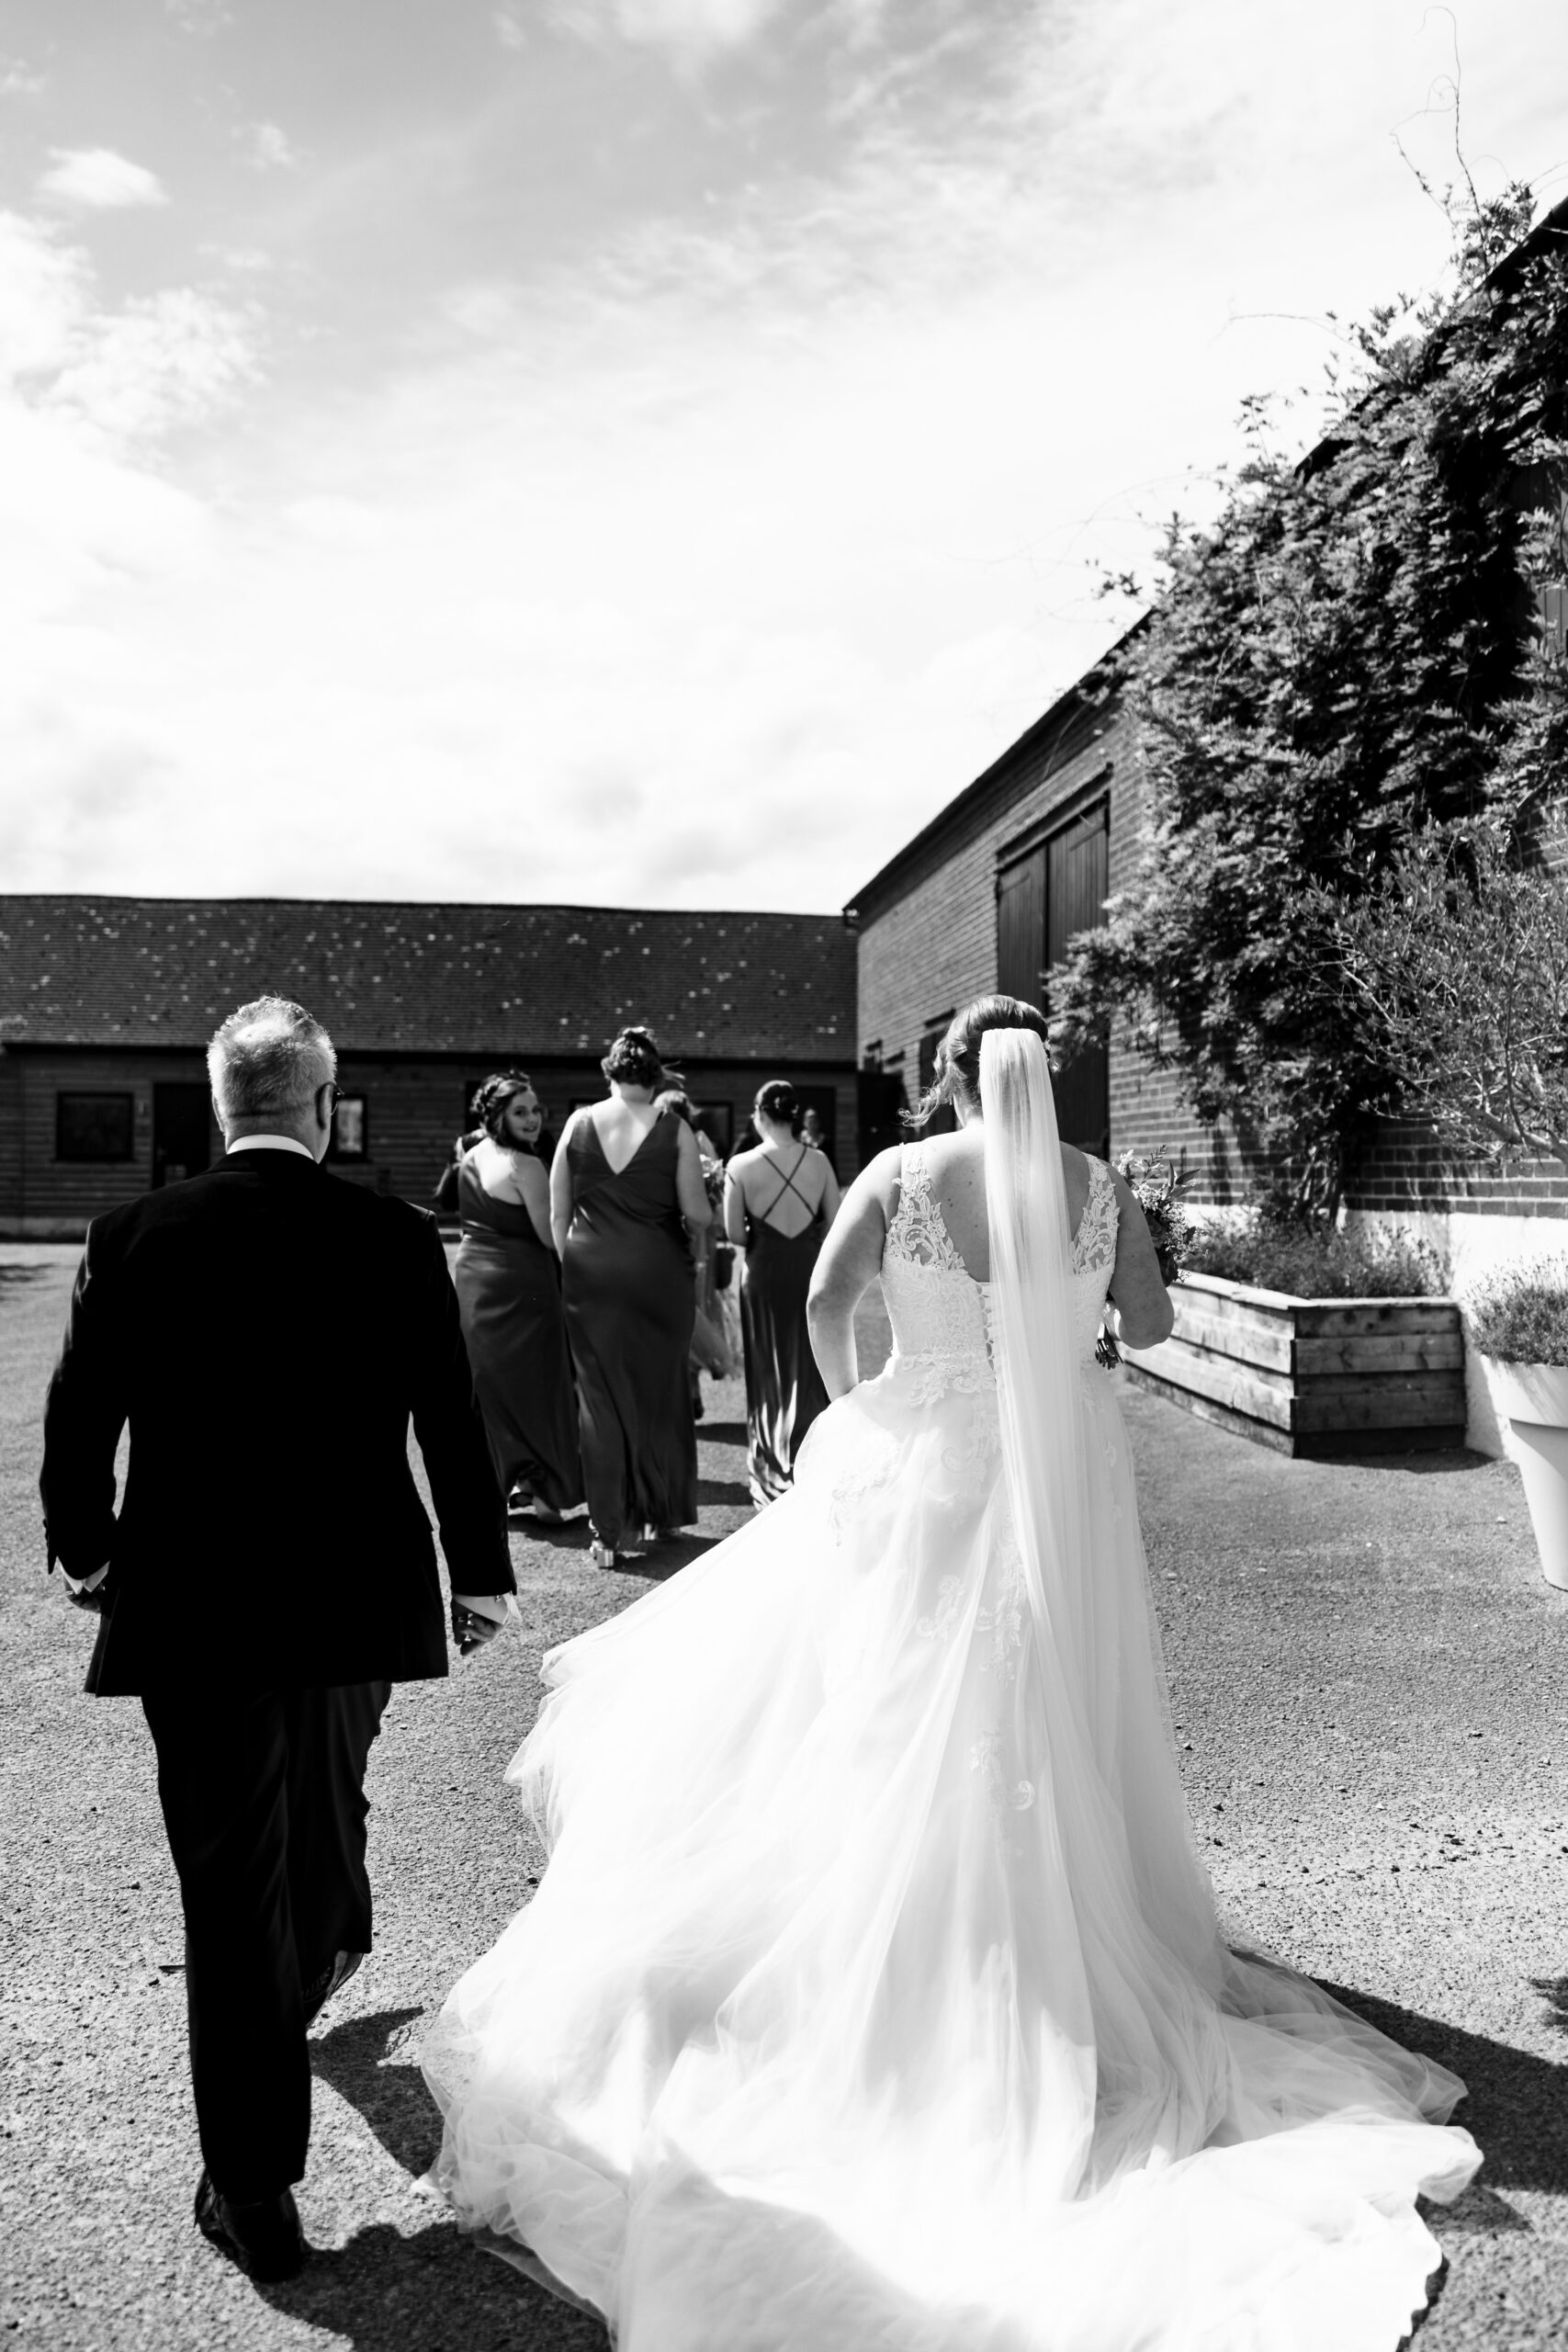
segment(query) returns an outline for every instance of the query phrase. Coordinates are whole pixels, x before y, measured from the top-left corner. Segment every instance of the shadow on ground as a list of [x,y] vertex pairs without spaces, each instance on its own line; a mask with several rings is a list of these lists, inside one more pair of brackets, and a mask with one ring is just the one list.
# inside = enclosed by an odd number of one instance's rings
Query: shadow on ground
[[744,1481],[720,1480],[710,1478],[699,1478],[697,1491],[699,1508],[746,1510],[750,1504],[750,1488]]
[[[388,2222],[364,2228],[342,2250],[317,2250],[299,2279],[257,2289],[279,2311],[348,2341],[364,2352],[484,2352],[488,2346],[525,2352],[601,2352],[606,2339],[598,2321],[567,2306],[515,2270],[485,2256],[445,2220],[406,2238]],[[311,2043],[315,2072],[361,2114],[380,2143],[405,2171],[418,2178],[427,2172],[440,2146],[441,2120],[412,2052],[417,2043],[408,2030],[423,2015],[418,2007],[392,2007],[346,2020]],[[389,2047],[411,2052],[388,2061]]]
[[[1445,2212],[1442,2226],[1475,2231],[1529,2230],[1532,2225],[1509,2204],[1502,2192],[1510,2189],[1557,2196],[1568,2195],[1568,2066],[1322,1979],[1325,1991],[1396,2042],[1443,2065],[1464,2080],[1468,2093],[1453,2120],[1471,2131],[1484,2154],[1484,2166],[1475,2184]],[[1537,1985],[1553,2004],[1553,2022],[1568,2030],[1568,1981]]]
[[275,2309],[367,2352],[601,2352],[607,2339],[598,2322],[565,2305],[513,2269],[479,2253],[446,2222],[439,2222],[407,2238],[387,2222],[363,2229],[341,2250],[317,2250],[299,2279],[256,2289]]
[[1439,1450],[1402,1453],[1364,1453],[1352,1450],[1312,1454],[1314,1464],[1333,1465],[1367,1471],[1423,1476],[1447,1475],[1493,1469],[1495,1465],[1492,1458],[1466,1448],[1447,1448]]
[[417,2177],[428,2171],[441,2143],[441,2120],[414,2058],[388,2063],[387,2049],[423,2012],[415,2007],[378,2011],[347,2020],[311,2041],[313,2070],[360,2113],[377,2138],[401,2167]]

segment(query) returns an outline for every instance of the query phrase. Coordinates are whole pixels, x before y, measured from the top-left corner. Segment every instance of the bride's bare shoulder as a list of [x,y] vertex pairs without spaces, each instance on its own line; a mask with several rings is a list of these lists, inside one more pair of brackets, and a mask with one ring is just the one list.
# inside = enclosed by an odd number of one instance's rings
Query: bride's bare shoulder
[[976,1123],[967,1127],[961,1127],[953,1131],[917,1138],[922,1145],[933,1174],[984,1159],[984,1129]]

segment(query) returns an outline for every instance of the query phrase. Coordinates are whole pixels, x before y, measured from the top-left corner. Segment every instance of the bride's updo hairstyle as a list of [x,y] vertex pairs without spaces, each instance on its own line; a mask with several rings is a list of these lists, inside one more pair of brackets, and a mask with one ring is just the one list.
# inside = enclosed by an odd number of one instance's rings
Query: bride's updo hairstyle
[[1009,995],[997,993],[980,997],[956,1013],[935,1052],[933,1080],[912,1112],[901,1114],[906,1125],[921,1128],[943,1104],[952,1102],[960,1095],[973,1102],[980,1098],[980,1040],[988,1030],[1028,1029],[1037,1033],[1050,1051],[1045,1016],[1035,1006]]
[[678,1075],[665,1071],[653,1035],[647,1028],[633,1026],[620,1031],[600,1064],[605,1079],[649,1089],[656,1092],[671,1083],[680,1084]]

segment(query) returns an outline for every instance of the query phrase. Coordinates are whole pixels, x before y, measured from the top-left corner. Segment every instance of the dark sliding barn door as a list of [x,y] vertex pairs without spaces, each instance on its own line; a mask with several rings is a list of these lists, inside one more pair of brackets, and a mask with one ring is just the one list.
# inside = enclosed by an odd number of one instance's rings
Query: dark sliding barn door
[[1044,995],[1047,848],[1043,842],[1001,872],[998,877],[998,984],[999,991],[1043,1008]]
[[[1102,802],[1001,869],[998,880],[998,988],[1048,1011],[1043,973],[1062,959],[1074,934],[1099,924],[1108,888],[1108,806]],[[1100,1035],[1055,1075],[1058,1123],[1064,1138],[1100,1156],[1109,1150],[1109,1070],[1106,1041]]]
[[202,1172],[210,1162],[209,1133],[210,1102],[209,1089],[203,1084],[180,1081],[156,1083],[153,1088],[152,1181],[155,1189]]

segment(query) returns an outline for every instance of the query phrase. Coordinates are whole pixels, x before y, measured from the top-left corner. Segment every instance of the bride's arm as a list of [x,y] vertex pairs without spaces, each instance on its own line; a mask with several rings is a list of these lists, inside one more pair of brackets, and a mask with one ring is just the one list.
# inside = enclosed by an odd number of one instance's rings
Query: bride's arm
[[824,1240],[812,1277],[807,1309],[808,1329],[818,1366],[830,1399],[841,1396],[857,1384],[858,1369],[853,1327],[856,1306],[880,1271],[886,1233],[887,1209],[899,1162],[896,1148],[879,1155],[860,1173],[845,1196]]
[[1153,1347],[1168,1336],[1174,1324],[1174,1312],[1142,1209],[1125,1181],[1117,1175],[1115,1184],[1119,1214],[1117,1252],[1108,1294],[1114,1312],[1106,1318],[1115,1337],[1134,1350]]

